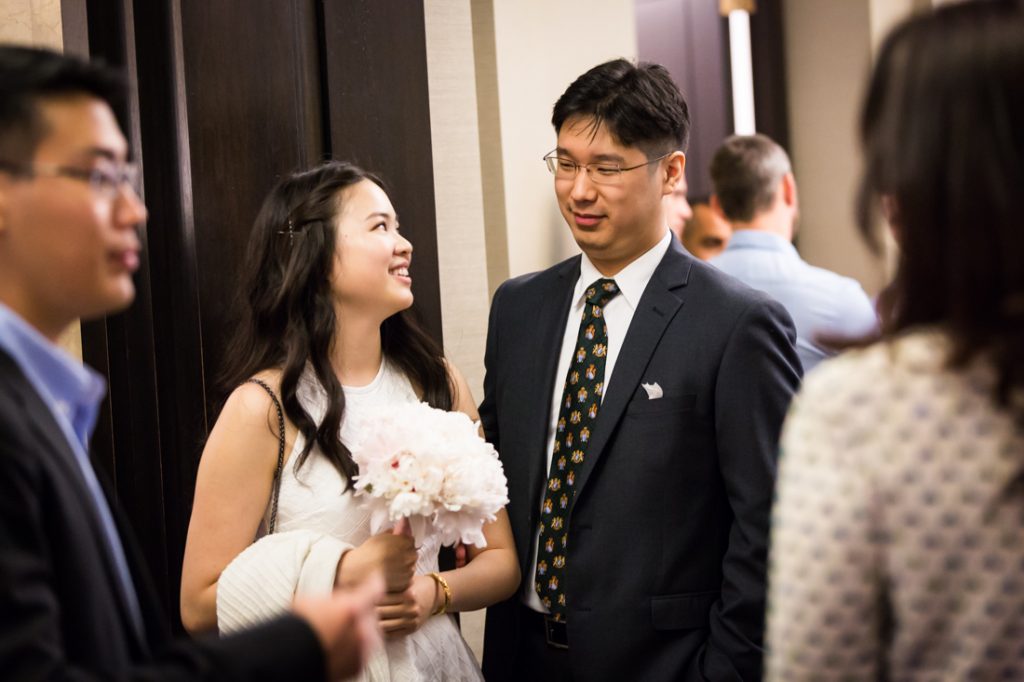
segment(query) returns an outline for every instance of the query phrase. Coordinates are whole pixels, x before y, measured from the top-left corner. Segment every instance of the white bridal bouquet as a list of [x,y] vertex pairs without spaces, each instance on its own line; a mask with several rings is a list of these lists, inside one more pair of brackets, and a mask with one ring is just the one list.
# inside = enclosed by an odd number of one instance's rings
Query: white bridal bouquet
[[352,457],[360,469],[353,486],[371,513],[371,532],[378,533],[403,518],[407,518],[418,547],[428,535],[437,535],[445,546],[457,541],[480,547],[487,546],[482,529],[508,501],[507,481],[495,449],[478,435],[478,426],[466,414],[435,409],[423,402],[376,407],[365,415],[364,437],[352,450]]

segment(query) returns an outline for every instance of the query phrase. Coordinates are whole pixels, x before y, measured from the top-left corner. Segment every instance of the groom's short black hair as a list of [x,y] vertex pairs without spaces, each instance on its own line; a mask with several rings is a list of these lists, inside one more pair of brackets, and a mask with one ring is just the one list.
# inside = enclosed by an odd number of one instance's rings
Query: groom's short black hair
[[557,134],[568,119],[575,117],[590,119],[594,132],[602,125],[606,126],[610,134],[622,145],[641,148],[649,159],[677,150],[685,151],[688,141],[690,123],[687,104],[666,68],[658,64],[642,62],[636,65],[624,59],[617,59],[594,67],[576,79],[565,91],[554,106],[552,122]]
[[45,99],[80,94],[90,95],[107,103],[116,113],[127,98],[127,85],[123,76],[118,72],[105,66],[44,49],[6,45],[0,45],[0,161],[10,165],[22,165],[30,163],[38,144],[47,135],[46,123],[39,110],[39,102]]

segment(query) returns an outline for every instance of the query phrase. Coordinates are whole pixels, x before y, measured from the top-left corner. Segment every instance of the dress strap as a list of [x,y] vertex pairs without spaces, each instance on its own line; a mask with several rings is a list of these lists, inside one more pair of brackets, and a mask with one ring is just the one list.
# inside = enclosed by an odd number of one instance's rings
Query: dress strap
[[262,387],[269,394],[277,411],[279,430],[279,446],[277,463],[273,481],[271,504],[271,513],[267,528],[268,534],[273,534],[276,526],[277,513],[286,440],[285,439],[285,426],[283,410],[280,401],[271,387],[261,379],[251,378],[244,383],[253,383]]

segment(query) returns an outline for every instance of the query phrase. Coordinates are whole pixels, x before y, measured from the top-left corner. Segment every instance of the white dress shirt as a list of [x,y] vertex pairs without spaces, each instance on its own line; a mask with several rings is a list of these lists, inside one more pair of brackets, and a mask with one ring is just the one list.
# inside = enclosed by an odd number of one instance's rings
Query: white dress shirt
[[[607,352],[604,378],[605,388],[602,399],[612,385],[613,372],[619,351],[625,338],[637,306],[656,268],[667,252],[670,242],[670,234],[667,229],[662,239],[653,247],[630,263],[613,277],[621,292],[604,306],[603,313],[608,330]],[[570,308],[566,320],[551,404],[547,436],[545,473],[543,485],[545,489],[551,464],[556,426],[566,377],[572,356],[575,352],[580,323],[583,315],[586,289],[598,279],[605,278],[584,253],[581,262],[581,274],[576,283]],[[547,612],[534,588],[539,527],[534,529],[533,552],[529,577],[524,583],[523,602],[535,611]]]

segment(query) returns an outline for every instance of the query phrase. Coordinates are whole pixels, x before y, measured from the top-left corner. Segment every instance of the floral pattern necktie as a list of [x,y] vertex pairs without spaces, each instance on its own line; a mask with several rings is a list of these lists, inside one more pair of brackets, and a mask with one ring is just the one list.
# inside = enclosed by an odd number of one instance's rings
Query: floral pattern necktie
[[568,538],[568,511],[575,494],[575,474],[582,465],[603,396],[608,337],[602,308],[621,291],[613,279],[599,279],[587,288],[586,301],[575,348],[566,377],[555,434],[549,475],[547,481],[542,509],[535,588],[542,602],[556,621],[566,622],[566,599],[564,586]]

